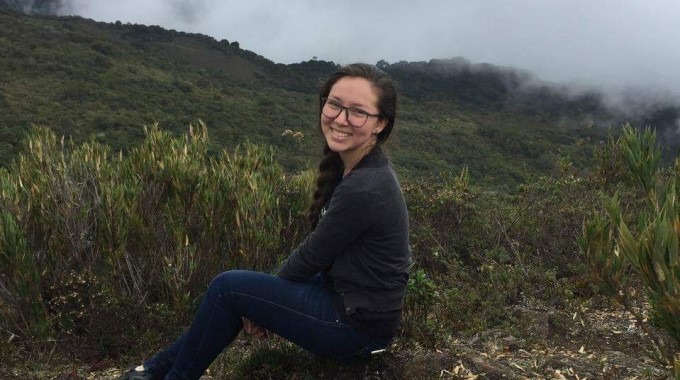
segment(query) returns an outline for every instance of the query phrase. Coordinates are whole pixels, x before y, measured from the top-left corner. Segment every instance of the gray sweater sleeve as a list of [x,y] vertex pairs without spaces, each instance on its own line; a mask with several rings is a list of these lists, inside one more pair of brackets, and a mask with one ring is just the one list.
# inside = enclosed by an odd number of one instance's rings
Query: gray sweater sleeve
[[330,267],[337,256],[347,250],[369,226],[371,209],[370,195],[365,192],[354,191],[351,176],[344,180],[336,187],[326,212],[315,228],[290,255],[284,262],[275,275],[290,281],[304,281],[313,275]]

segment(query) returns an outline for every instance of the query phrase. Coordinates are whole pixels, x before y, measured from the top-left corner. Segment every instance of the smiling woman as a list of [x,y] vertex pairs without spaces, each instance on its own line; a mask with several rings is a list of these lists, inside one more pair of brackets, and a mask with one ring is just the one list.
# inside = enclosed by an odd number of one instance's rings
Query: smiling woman
[[320,91],[320,128],[325,138],[324,157],[320,162],[316,193],[309,211],[311,231],[274,274],[237,270],[221,273],[211,282],[190,328],[172,344],[144,363],[123,375],[120,379],[198,379],[222,350],[232,342],[241,330],[265,339],[272,332],[320,356],[345,360],[370,357],[372,353],[384,350],[390,343],[400,323],[411,260],[407,209],[396,174],[379,146],[387,140],[393,128],[396,114],[396,90],[390,78],[374,66],[354,63],[340,69],[325,82]]
[[[347,77],[339,80],[333,87],[327,98],[323,99],[321,126],[328,145],[332,151],[339,153],[344,165],[344,174],[349,173],[352,169],[376,144],[377,136],[385,126],[386,120],[381,118],[380,114],[375,112],[378,97],[369,81],[360,77]],[[352,101],[351,106],[343,106],[342,102]]]

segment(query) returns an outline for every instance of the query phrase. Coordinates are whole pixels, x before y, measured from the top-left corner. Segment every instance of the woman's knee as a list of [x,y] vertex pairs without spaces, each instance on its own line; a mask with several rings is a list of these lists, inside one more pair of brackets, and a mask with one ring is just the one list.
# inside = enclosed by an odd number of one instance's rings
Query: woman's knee
[[218,289],[223,290],[230,288],[230,284],[234,283],[236,280],[237,274],[235,270],[225,271],[220,273],[214,277],[211,281],[209,288],[214,288]]
[[221,273],[214,277],[209,286],[209,292],[212,288],[222,294],[234,291],[239,291],[249,287],[248,283],[252,284],[256,279],[258,273],[256,272],[241,270],[230,270]]

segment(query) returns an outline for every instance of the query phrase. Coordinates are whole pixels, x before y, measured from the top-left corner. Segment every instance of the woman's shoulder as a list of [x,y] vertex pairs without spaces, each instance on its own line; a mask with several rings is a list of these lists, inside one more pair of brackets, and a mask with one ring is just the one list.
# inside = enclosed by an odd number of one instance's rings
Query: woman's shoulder
[[383,193],[392,189],[399,189],[399,184],[396,175],[390,164],[374,167],[364,167],[355,169],[342,180],[338,187],[338,190],[350,192],[379,193]]
[[341,180],[338,187],[345,191],[371,191],[377,189],[384,189],[396,186],[399,187],[398,181],[395,173],[389,161],[380,148],[376,147],[348,174]]

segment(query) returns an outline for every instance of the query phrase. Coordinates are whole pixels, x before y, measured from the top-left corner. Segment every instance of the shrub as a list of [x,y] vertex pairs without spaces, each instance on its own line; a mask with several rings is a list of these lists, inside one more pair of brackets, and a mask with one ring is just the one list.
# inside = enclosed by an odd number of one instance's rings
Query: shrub
[[[633,308],[625,290],[628,283],[627,272],[631,270],[640,276],[644,283],[653,312],[653,322],[668,332],[676,344],[680,344],[680,262],[677,257],[680,246],[680,203],[677,199],[680,194],[680,174],[677,169],[680,159],[676,160],[676,169],[663,173],[658,171],[660,152],[656,144],[655,133],[648,128],[639,133],[627,124],[619,141],[622,159],[627,175],[635,179],[641,191],[645,206],[637,215],[637,226],[629,227],[631,216],[624,213],[618,196],[614,196],[605,203],[606,213],[594,217],[584,223],[580,244],[596,274],[611,296],[622,302],[644,328],[646,323],[638,311]],[[654,339],[661,352],[672,362],[674,354],[658,340]],[[676,376],[680,376],[680,358],[675,356]]]
[[[155,126],[145,129],[146,139],[128,154],[113,154],[109,147],[93,141],[78,146],[55,136],[50,130],[37,128],[28,136],[26,154],[20,156],[16,163],[0,173],[0,327],[23,337],[44,337],[52,334],[73,336],[98,341],[101,349],[113,348],[101,334],[108,316],[118,315],[135,330],[155,320],[154,313],[179,316],[173,326],[180,326],[213,276],[228,268],[246,268],[272,270],[306,230],[305,216],[309,197],[305,193],[313,184],[310,172],[287,179],[270,149],[247,143],[209,158],[207,130],[203,123],[191,127],[185,136],[175,137]],[[157,313],[157,305],[168,305]]]
[[405,182],[404,189],[410,214],[412,250],[415,263],[406,298],[404,333],[409,337],[425,344],[433,344],[459,334],[470,334],[494,327],[512,328],[512,309],[564,304],[575,295],[582,293],[575,290],[574,279],[584,276],[585,267],[575,242],[583,220],[602,197],[598,188],[591,180],[570,176],[559,178],[544,178],[521,187],[515,196],[486,191],[470,185],[464,169],[459,176],[445,175],[437,179],[418,182]]

